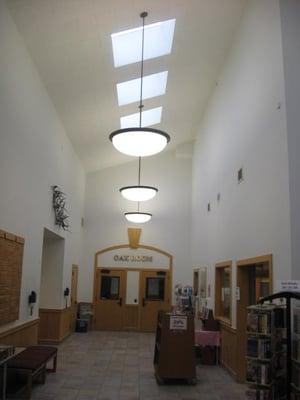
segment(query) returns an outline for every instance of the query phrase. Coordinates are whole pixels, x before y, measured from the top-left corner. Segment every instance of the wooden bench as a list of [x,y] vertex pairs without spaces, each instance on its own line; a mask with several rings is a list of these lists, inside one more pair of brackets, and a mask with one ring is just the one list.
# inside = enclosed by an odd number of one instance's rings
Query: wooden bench
[[[46,379],[46,371],[55,372],[57,364],[57,348],[52,346],[30,346],[7,362],[7,397],[14,398],[31,398],[32,384],[35,383],[40,383],[44,384]],[[47,368],[47,365],[51,360],[53,364],[51,368]]]

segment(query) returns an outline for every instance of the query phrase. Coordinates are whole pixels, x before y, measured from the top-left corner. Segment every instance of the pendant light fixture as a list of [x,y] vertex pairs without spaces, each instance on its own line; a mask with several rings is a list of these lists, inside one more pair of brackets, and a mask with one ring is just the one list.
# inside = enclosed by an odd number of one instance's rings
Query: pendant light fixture
[[138,185],[132,186],[128,186],[120,188],[120,192],[124,198],[128,200],[140,202],[149,200],[151,199],[157,194],[158,190],[157,188],[150,186],[148,186],[140,185],[141,165],[141,157],[139,157],[138,181]]
[[139,118],[139,127],[126,128],[117,130],[111,133],[109,137],[115,148],[122,153],[132,156],[143,157],[156,154],[162,151],[170,140],[170,136],[166,133],[158,129],[142,127],[142,124],[143,92],[144,45],[145,19],[149,13],[145,12],[139,14],[143,21],[142,30],[142,45],[141,68],[141,84],[140,89]]
[[136,212],[128,212],[124,214],[127,220],[134,223],[143,223],[147,222],[152,218],[152,214],[150,213],[140,212],[139,209],[139,202],[138,205],[138,211]]

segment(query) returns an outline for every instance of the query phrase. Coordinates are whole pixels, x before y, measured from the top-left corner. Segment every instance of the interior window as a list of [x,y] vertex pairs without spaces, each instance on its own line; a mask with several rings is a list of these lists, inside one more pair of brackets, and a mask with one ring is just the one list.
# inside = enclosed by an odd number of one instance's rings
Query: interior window
[[223,318],[229,321],[231,320],[231,300],[232,296],[231,287],[231,264],[229,265],[217,265],[215,279],[216,277],[215,294],[215,312],[217,317]]
[[230,318],[231,300],[231,292],[230,273],[230,269],[228,268],[224,268],[222,272],[222,289],[221,287],[222,292],[221,296],[222,306],[223,316],[226,318]]
[[119,297],[120,279],[119,277],[111,276],[102,276],[101,279],[101,294],[100,292],[101,299],[118,299]]
[[163,277],[153,277],[149,278],[146,278],[146,299],[149,300],[164,300],[164,296],[165,278]]

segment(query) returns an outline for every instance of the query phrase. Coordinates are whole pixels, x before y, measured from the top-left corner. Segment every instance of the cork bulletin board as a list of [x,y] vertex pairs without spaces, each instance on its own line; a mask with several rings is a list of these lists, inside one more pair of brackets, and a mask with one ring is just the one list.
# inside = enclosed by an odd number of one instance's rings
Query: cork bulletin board
[[24,239],[18,236],[0,230],[0,325],[17,320],[19,315],[20,291],[21,287],[22,267]]

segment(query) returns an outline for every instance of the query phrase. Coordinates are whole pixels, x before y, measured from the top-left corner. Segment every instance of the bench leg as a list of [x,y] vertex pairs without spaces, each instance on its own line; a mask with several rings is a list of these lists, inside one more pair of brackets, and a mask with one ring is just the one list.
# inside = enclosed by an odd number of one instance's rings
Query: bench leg
[[53,361],[52,368],[47,368],[47,372],[54,372],[52,373],[56,372],[57,366],[57,352],[53,357]]
[[46,365],[45,365],[34,375],[33,380],[34,383],[45,384],[46,380]]

